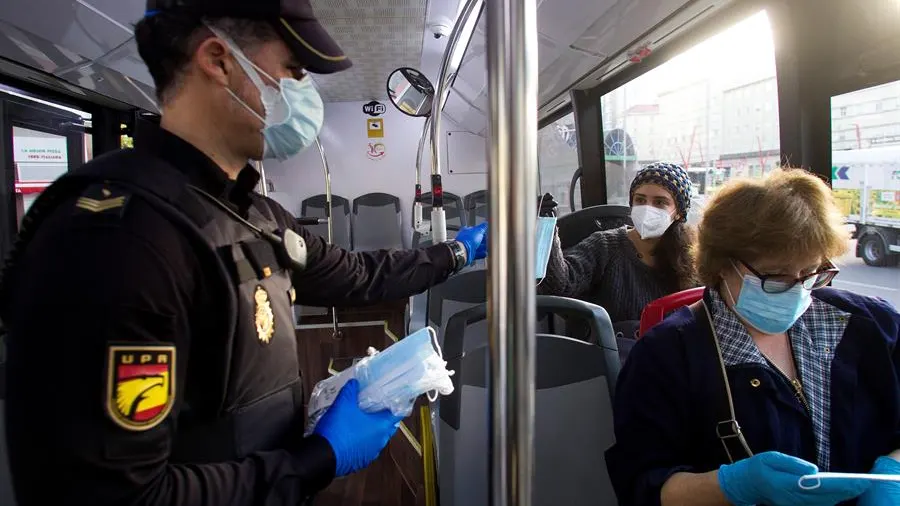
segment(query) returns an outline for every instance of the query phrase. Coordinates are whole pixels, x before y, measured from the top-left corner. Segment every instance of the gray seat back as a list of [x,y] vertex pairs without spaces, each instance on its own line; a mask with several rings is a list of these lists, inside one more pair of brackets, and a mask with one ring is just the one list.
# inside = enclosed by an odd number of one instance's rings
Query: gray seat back
[[382,193],[369,193],[353,199],[352,212],[352,239],[353,249],[357,251],[366,251],[384,249],[403,248],[401,225],[401,211],[399,198],[393,195]]
[[[592,327],[590,335],[598,337],[598,342],[587,342],[558,335],[538,334],[536,340],[535,468],[533,502],[537,506],[571,506],[616,505],[617,501],[606,470],[605,452],[614,442],[612,404],[619,361],[613,329],[605,310],[587,302],[557,297],[538,296],[538,311],[552,311],[569,320],[580,316]],[[453,394],[440,398],[438,443],[440,498],[442,506],[459,506],[489,503],[488,433],[489,407],[489,353],[486,341],[475,344],[482,336],[469,333],[473,325],[486,319],[486,305],[482,304],[451,316],[447,324],[443,353],[449,369],[455,370]]]
[[468,226],[472,226],[477,225],[488,220],[489,216],[488,199],[486,190],[481,190],[470,193],[464,197],[464,203],[466,218],[466,222]]
[[[421,329],[427,325],[428,291],[424,293],[413,295],[410,299],[408,319],[406,328],[408,333]],[[421,248],[430,246],[433,244],[431,235],[424,235],[415,230],[412,237],[412,248]],[[449,240],[455,238],[457,231],[448,228],[447,234]],[[439,328],[435,326],[436,332]]]
[[[346,198],[332,194],[332,207],[333,243],[341,248],[350,249],[351,245],[350,204]],[[326,208],[327,204],[326,195],[322,194],[304,199],[301,204],[301,215],[305,217],[327,217]],[[327,224],[319,224],[305,227],[312,232],[328,240]]]
[[[448,229],[458,230],[466,225],[464,207],[462,198],[452,193],[444,191],[443,196],[443,207],[445,211],[446,222]],[[423,216],[423,220],[430,220],[432,196],[431,192],[422,194]]]
[[561,247],[566,249],[575,245],[597,231],[613,229],[626,225],[632,225],[629,206],[615,205],[599,205],[582,209],[576,212],[560,217],[557,224]]
[[[483,269],[469,269],[451,277],[445,282],[431,288],[428,292],[428,300],[427,319],[428,325],[436,330],[439,343],[444,344],[444,333],[448,320],[456,313],[486,302],[487,271]],[[486,322],[482,322],[470,331],[486,333],[487,329]]]

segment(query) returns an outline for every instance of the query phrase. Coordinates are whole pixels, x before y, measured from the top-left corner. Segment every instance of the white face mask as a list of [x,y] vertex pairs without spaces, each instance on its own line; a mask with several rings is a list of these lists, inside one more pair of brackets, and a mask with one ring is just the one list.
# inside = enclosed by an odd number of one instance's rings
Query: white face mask
[[631,217],[635,228],[642,239],[649,239],[661,237],[673,222],[672,216],[666,211],[652,206],[644,205],[638,205],[631,208]]

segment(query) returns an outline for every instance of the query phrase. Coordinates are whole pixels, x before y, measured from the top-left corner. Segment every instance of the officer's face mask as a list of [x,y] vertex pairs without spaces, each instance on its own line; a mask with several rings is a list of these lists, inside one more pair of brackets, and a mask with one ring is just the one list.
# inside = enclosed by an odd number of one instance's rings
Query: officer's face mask
[[743,279],[741,291],[736,301],[726,282],[722,283],[728,295],[732,299],[734,312],[751,326],[766,334],[777,334],[785,332],[801,317],[811,304],[811,290],[803,287],[802,283],[797,283],[788,290],[780,293],[770,293],[763,291],[760,279],[750,273],[742,275],[739,269],[732,262],[732,267]]
[[668,211],[647,205],[638,205],[631,208],[631,217],[635,228],[639,235],[643,239],[651,239],[661,237],[673,222],[673,217]]
[[[261,101],[264,107],[265,118],[258,113],[230,89],[226,90],[240,104],[264,124],[262,131],[265,144],[263,158],[273,158],[283,161],[289,159],[314,143],[322,126],[324,119],[324,105],[311,79],[307,77],[300,80],[292,78],[283,78],[276,80],[247,58],[241,50],[225,35],[217,29],[208,27],[214,34],[225,42],[235,56],[238,63],[259,92]],[[267,85],[265,79],[272,85]]]

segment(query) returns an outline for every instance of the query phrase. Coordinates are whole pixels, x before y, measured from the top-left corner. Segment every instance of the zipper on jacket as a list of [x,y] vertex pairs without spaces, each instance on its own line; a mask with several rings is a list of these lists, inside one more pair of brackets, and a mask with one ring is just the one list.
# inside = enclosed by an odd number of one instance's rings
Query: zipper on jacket
[[793,388],[795,396],[805,409],[808,415],[812,415],[810,406],[804,393],[801,382],[797,379],[792,379],[780,368],[773,362],[766,357],[767,362],[779,373],[789,386]]

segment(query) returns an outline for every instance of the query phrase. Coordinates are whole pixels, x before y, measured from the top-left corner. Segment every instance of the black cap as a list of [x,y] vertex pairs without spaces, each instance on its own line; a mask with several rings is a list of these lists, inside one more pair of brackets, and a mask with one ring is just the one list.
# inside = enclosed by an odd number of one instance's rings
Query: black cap
[[226,17],[256,19],[270,21],[302,64],[312,73],[328,74],[347,69],[353,64],[315,17],[309,0],[147,0],[147,15],[152,15],[161,11],[182,10],[198,15],[212,17]]

